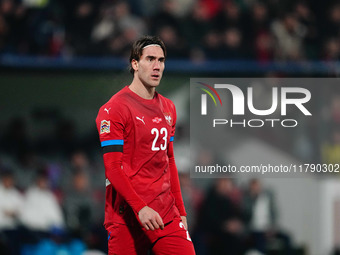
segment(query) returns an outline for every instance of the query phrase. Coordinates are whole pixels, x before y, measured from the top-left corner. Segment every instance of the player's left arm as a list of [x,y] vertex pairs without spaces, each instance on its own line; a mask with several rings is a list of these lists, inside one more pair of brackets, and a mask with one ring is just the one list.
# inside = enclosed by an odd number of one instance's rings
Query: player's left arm
[[177,207],[179,211],[181,216],[185,216],[187,215],[185,209],[182,197],[179,180],[177,167],[175,162],[173,146],[173,142],[170,142],[169,145],[168,149],[169,165],[170,170],[171,186],[171,191],[175,198],[176,206]]
[[171,186],[171,191],[175,198],[175,204],[179,211],[182,221],[186,228],[187,230],[187,226],[186,213],[184,203],[182,197],[179,180],[177,167],[175,162],[173,146],[173,142],[170,142],[169,145],[168,149],[169,165],[170,174]]
[[174,105],[173,106],[173,116],[174,118],[172,126],[171,138],[169,143],[168,146],[168,150],[167,152],[169,160],[170,179],[171,181],[171,191],[175,198],[175,204],[179,211],[182,221],[186,228],[187,228],[186,212],[185,210],[184,203],[182,197],[177,167],[175,161],[173,143],[175,130],[176,120],[177,119],[176,112]]

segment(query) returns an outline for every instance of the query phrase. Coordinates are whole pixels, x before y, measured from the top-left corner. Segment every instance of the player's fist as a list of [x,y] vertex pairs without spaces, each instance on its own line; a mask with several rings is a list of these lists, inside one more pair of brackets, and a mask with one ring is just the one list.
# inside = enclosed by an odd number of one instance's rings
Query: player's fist
[[162,219],[158,213],[154,210],[151,208],[147,206],[145,206],[138,212],[138,216],[141,223],[143,227],[147,230],[151,230],[160,229],[158,228],[164,229],[164,224]]

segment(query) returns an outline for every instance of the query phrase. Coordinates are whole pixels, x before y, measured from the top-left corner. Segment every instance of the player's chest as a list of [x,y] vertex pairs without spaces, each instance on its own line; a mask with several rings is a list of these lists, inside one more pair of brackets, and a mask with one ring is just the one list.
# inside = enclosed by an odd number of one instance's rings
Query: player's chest
[[137,146],[146,147],[153,151],[166,150],[172,134],[172,127],[174,119],[172,112],[168,109],[162,109],[158,107],[148,108],[135,109],[131,112],[129,129],[127,130],[129,134],[128,135],[133,141]]

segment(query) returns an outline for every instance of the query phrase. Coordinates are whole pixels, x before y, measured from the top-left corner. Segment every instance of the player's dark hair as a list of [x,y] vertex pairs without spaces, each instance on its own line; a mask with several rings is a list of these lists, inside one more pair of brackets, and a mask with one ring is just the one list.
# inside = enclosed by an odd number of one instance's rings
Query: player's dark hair
[[133,59],[139,61],[142,55],[144,47],[149,46],[147,45],[155,44],[159,45],[162,49],[165,57],[166,57],[166,49],[164,43],[159,37],[155,36],[148,36],[148,35],[142,37],[133,43],[130,54],[129,64],[130,63],[129,69],[130,73],[134,74],[134,70],[132,67],[131,63]]

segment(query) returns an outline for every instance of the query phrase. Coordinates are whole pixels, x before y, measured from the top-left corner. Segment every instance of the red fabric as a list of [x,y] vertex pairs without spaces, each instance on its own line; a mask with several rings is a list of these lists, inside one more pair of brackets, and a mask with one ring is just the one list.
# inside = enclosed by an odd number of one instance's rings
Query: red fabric
[[132,208],[136,214],[144,207],[147,205],[140,197],[133,188],[128,178],[121,168],[122,163],[122,159],[123,153],[119,152],[111,152],[104,154],[103,159],[104,157],[105,172],[106,176],[115,189],[124,199]]
[[147,236],[144,232],[141,227],[137,226],[131,226],[117,223],[113,223],[107,230],[108,236],[108,255],[135,255],[148,254],[148,251],[151,247],[151,243]]
[[[99,134],[100,140],[104,149],[116,149],[120,146],[114,145],[109,145],[112,141],[121,143],[122,156],[121,157],[121,168],[119,168],[119,162],[115,159],[111,160],[104,156],[106,176],[112,184],[107,186],[106,191],[105,218],[105,225],[108,226],[113,223],[130,224],[134,224],[137,210],[142,206],[140,200],[159,213],[164,223],[169,222],[180,215],[175,202],[175,198],[171,187],[168,151],[168,147],[171,143],[170,138],[174,136],[176,120],[176,112],[175,107],[172,101],[156,93],[153,99],[149,100],[143,99],[133,92],[127,86],[116,94],[105,104],[100,109],[96,121]],[[129,195],[132,187],[136,194]],[[123,184],[119,183],[123,177]],[[125,187],[128,191],[122,191]]]
[[185,209],[182,197],[179,180],[177,167],[175,163],[174,153],[173,149],[173,145],[172,141],[169,145],[168,149],[169,165],[170,171],[171,187],[171,191],[175,198],[175,202],[176,206],[178,209],[181,216],[185,216],[187,215]]
[[123,255],[127,254],[131,255],[144,254],[148,254],[148,250],[152,248],[152,254],[163,255],[194,255],[195,253],[192,241],[188,232],[184,227],[183,224],[179,218],[175,218],[172,222],[165,226],[163,230],[159,229],[154,231],[150,230],[147,231],[138,227],[119,224],[115,223],[107,229],[108,235],[108,255]]

